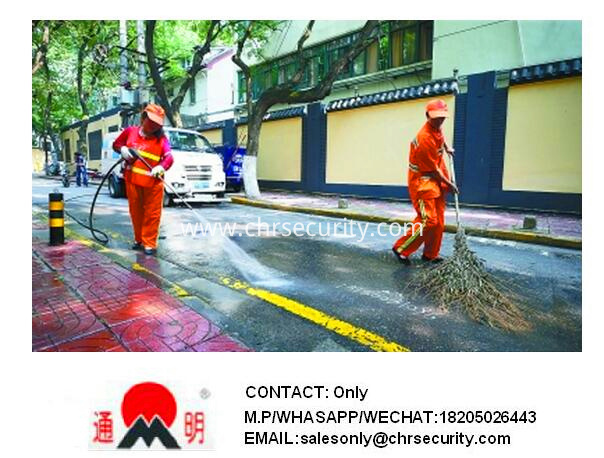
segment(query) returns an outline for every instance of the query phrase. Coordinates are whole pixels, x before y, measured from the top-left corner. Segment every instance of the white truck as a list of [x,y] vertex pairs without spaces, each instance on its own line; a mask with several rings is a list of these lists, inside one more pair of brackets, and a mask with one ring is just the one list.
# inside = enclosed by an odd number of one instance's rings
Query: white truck
[[[214,149],[209,141],[197,132],[190,130],[165,127],[164,130],[170,142],[174,159],[172,167],[165,173],[164,180],[170,184],[185,202],[220,202],[228,200],[224,197],[226,182],[222,158]],[[103,176],[120,157],[119,153],[113,151],[112,144],[120,132],[114,132],[103,137],[101,168]],[[122,168],[114,170],[112,177],[108,177],[108,187],[110,196],[116,198],[126,196]],[[168,186],[164,186],[164,207],[180,201]]]

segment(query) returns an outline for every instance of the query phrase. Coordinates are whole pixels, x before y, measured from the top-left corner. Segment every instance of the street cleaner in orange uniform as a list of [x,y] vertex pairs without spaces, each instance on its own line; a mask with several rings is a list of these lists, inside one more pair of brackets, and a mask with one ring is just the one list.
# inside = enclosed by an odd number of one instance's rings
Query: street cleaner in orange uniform
[[[124,177],[135,242],[132,248],[136,250],[144,250],[144,254],[151,255],[156,253],[158,235],[162,209],[164,186],[160,177],[173,165],[173,158],[169,141],[163,131],[164,111],[160,106],[149,103],[141,114],[141,126],[131,126],[123,130],[113,143],[113,149],[121,154],[125,161]],[[129,149],[134,149],[152,168],[151,170],[140,160],[131,153]]]
[[454,150],[447,145],[442,132],[442,124],[449,115],[446,103],[442,100],[434,100],[427,104],[426,109],[427,121],[420,130],[410,146],[408,180],[408,186],[410,197],[417,215],[410,230],[394,244],[392,249],[399,260],[405,264],[410,264],[409,256],[417,250],[424,244],[422,260],[432,262],[439,262],[443,260],[439,255],[445,223],[444,218],[446,203],[446,195],[449,190],[458,194],[458,188],[450,181],[449,174],[445,163],[444,152],[453,155]]

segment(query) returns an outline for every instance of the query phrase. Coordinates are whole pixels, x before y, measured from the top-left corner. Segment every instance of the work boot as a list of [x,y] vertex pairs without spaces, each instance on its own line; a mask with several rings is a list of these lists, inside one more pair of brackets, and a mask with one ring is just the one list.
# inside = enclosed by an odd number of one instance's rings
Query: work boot
[[143,249],[143,247],[141,243],[139,242],[135,242],[131,247],[132,250],[139,251]]
[[394,248],[391,249],[399,261],[400,262],[405,265],[411,265],[411,262],[409,258],[402,255]]
[[436,263],[440,263],[444,261],[444,258],[438,256],[435,258],[430,258],[424,255],[423,254],[421,259],[426,262]]
[[157,251],[155,248],[144,247],[144,254],[147,255],[155,255]]

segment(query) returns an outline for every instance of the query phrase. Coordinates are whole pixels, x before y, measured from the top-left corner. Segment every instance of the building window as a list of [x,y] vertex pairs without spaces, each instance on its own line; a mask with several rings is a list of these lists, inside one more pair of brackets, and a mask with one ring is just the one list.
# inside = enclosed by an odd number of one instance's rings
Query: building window
[[108,127],[108,132],[117,132],[119,130],[119,126],[117,125],[113,125]]
[[408,28],[403,31],[402,56],[402,61],[403,65],[411,64],[417,61],[417,55],[416,51],[417,45],[417,32],[415,28]]
[[366,73],[373,73],[378,71],[379,67],[379,43],[375,42],[369,46],[366,50]]
[[89,160],[101,160],[102,142],[102,130],[98,130],[94,131],[88,133],[88,156]]
[[433,21],[425,21],[420,24],[419,45],[419,61],[432,60],[433,40],[433,28],[434,24]]
[[366,73],[366,55],[367,55],[365,51],[362,51],[353,62],[352,67],[352,76],[357,76],[362,75]]
[[192,83],[189,89],[189,101],[191,105],[194,105],[196,102],[196,81],[197,80],[193,79]]
[[[433,21],[423,21],[407,20],[405,21],[385,21],[381,24],[380,37],[340,71],[336,79],[340,80],[372,73],[390,68],[395,68],[432,59]],[[315,86],[330,69],[350,48],[357,36],[357,32],[348,35],[335,38],[330,41],[307,48],[305,52],[309,61],[304,75],[297,88]],[[257,98],[260,93],[270,87],[290,81],[297,71],[297,63],[295,55],[291,54],[256,66],[252,68],[252,97]],[[245,101],[245,86],[240,73],[239,96],[240,103]]]
[[246,102],[247,94],[247,88],[245,76],[242,72],[238,72],[238,99],[239,103],[244,103]]
[[65,139],[64,142],[65,149],[64,160],[66,162],[70,162],[71,160],[71,146],[70,141],[69,139]]
[[394,68],[432,59],[433,21],[394,21],[391,25],[390,42],[391,67]]

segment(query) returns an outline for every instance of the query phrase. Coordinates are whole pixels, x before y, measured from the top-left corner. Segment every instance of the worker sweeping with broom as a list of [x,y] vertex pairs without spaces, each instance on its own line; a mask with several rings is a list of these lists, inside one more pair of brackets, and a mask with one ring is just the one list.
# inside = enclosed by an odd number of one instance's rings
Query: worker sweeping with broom
[[[446,143],[441,128],[444,121],[448,116],[448,108],[443,100],[433,100],[426,107],[427,121],[411,144],[410,152],[408,182],[410,196],[417,214],[412,229],[394,244],[393,251],[402,262],[410,265],[409,256],[424,243],[423,259],[430,265],[413,276],[410,286],[412,291],[428,294],[443,309],[458,307],[476,321],[508,331],[528,331],[531,327],[523,312],[516,303],[516,297],[509,288],[505,287],[488,272],[485,264],[468,246],[464,229],[461,223],[454,167],[452,159],[453,151]],[[455,194],[455,207],[457,227],[452,255],[445,260],[439,254],[444,228],[444,214],[446,203],[446,194],[449,190]],[[445,151],[449,156],[449,170],[445,164]]]
[[444,157],[444,151],[452,155],[453,151],[446,143],[442,130],[442,126],[445,120],[449,116],[447,104],[442,100],[434,100],[426,105],[426,122],[410,145],[408,180],[408,187],[411,200],[417,214],[410,231],[396,241],[392,249],[399,260],[403,263],[409,265],[409,258],[423,243],[424,247],[422,259],[429,262],[441,262],[442,258],[439,255],[444,227],[444,218],[446,203],[446,194],[450,191],[458,193],[456,185],[450,180]]
[[131,126],[122,131],[113,144],[113,149],[121,154],[126,164],[124,172],[124,177],[134,235],[133,250],[143,250],[146,255],[155,255],[161,217],[164,187],[161,177],[173,165],[173,158],[169,141],[163,131],[164,111],[160,106],[153,104],[148,104],[141,114],[141,126]]

